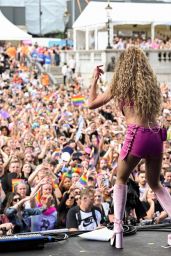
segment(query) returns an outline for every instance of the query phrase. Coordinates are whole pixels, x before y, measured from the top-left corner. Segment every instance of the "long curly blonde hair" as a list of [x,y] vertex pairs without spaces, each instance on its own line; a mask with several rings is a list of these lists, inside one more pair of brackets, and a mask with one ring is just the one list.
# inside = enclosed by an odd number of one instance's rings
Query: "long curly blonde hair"
[[153,71],[144,52],[138,47],[132,46],[122,52],[119,58],[115,68],[114,73],[110,87],[110,90],[112,94],[114,101],[117,102],[118,106],[124,101],[128,106],[130,102],[134,102],[134,107],[137,113],[140,117],[144,119],[148,119],[156,116],[160,113],[161,101],[161,93],[159,85],[156,76]]

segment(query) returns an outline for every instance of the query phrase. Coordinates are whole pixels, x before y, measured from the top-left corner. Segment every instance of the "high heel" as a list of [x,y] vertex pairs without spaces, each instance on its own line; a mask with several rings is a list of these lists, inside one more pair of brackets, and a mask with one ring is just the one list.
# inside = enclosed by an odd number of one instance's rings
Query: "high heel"
[[110,240],[110,245],[118,249],[123,249],[123,232],[122,221],[120,220],[115,220],[114,223],[114,232],[113,236]]
[[121,232],[116,234],[115,239],[115,248],[119,249],[123,249],[124,245],[123,247],[123,231]]
[[122,224],[123,224],[122,220],[124,216],[125,207],[126,203],[127,193],[127,185],[121,184],[115,184],[114,187],[114,193],[113,197],[114,205],[114,232],[113,236],[110,240],[110,242],[111,246],[115,246],[115,248],[122,249],[123,247],[123,228]]
[[123,232],[118,233],[114,234],[114,238],[113,236],[110,240],[110,245],[118,249],[123,249],[124,248],[123,243]]

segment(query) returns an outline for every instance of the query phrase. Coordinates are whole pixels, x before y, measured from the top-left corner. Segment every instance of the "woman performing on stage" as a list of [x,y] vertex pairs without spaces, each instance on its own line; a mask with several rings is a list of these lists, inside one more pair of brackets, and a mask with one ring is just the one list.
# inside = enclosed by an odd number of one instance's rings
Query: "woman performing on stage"
[[117,248],[123,248],[123,235],[122,220],[124,215],[127,192],[127,187],[126,183],[131,172],[143,157],[146,162],[146,175],[148,183],[151,188],[156,194],[158,200],[163,208],[171,218],[171,198],[168,192],[160,185],[160,174],[162,162],[163,145],[163,141],[166,140],[166,129],[159,126],[157,122],[156,117],[160,114],[161,100],[161,92],[155,75],[143,51],[137,47],[130,47],[122,52],[119,58],[115,68],[111,84],[104,93],[97,95],[97,83],[99,78],[103,73],[102,66],[97,66],[93,74],[93,79],[89,94],[88,105],[90,109],[98,108],[107,103],[112,99],[115,105],[117,105],[124,115],[127,125],[127,129],[124,142],[119,157],[117,171],[117,179],[114,188],[114,234],[111,241],[115,246]]

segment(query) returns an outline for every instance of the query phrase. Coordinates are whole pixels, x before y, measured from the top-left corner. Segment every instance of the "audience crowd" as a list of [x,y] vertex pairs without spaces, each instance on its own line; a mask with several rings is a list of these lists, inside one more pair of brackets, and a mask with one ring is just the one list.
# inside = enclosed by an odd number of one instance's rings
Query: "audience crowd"
[[[72,231],[77,230],[91,230],[113,222],[114,213],[112,196],[117,170],[117,161],[124,137],[126,126],[124,118],[119,110],[111,104],[96,110],[89,110],[86,106],[86,100],[89,92],[82,86],[83,81],[75,72],[74,56],[70,63],[71,69],[70,79],[66,79],[64,84],[57,85],[51,84],[48,78],[42,80],[42,75],[48,74],[40,74],[35,64],[39,47],[35,45],[31,50],[26,46],[22,45],[16,48],[9,44],[0,48],[0,235],[6,235],[24,232],[48,230],[59,228],[68,228]],[[125,216],[125,222],[140,225],[170,222],[170,219],[157,200],[155,195],[147,183],[145,173],[145,163],[143,159],[131,175],[128,182],[128,193]],[[167,84],[160,84],[163,97],[162,111],[158,121],[167,127],[168,137],[164,145],[164,149],[161,182],[171,192],[171,93]],[[52,50],[47,49],[43,54],[47,57],[38,60],[48,72],[48,66],[52,59],[48,57]],[[54,65],[60,65],[60,54],[57,58],[57,52],[53,52],[54,56]],[[27,58],[29,51],[32,58],[31,63]],[[101,91],[104,86],[99,85]]]
[[146,40],[140,37],[131,38],[115,37],[113,41],[113,48],[115,49],[119,49],[121,50],[129,47],[130,46],[134,45],[139,47],[145,50],[153,49],[160,50],[160,49],[167,50],[171,49],[171,39],[168,37],[164,38],[166,39],[156,38],[152,41],[151,38],[146,39]]

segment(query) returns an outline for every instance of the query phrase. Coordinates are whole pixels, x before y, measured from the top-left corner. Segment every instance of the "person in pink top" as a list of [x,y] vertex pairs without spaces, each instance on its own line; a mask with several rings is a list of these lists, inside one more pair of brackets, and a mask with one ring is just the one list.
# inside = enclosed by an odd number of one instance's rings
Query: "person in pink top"
[[123,235],[122,220],[124,215],[127,193],[127,181],[132,171],[143,157],[145,159],[146,167],[146,173],[147,181],[152,190],[155,192],[158,200],[170,217],[171,215],[171,198],[168,192],[160,185],[160,176],[162,160],[163,147],[163,143],[166,139],[166,129],[161,127],[157,122],[157,117],[160,113],[161,103],[161,93],[156,76],[153,71],[144,52],[139,47],[131,46],[121,53],[114,71],[112,80],[109,86],[105,92],[100,94],[97,93],[98,81],[100,77],[104,72],[101,66],[97,66],[94,71],[88,99],[88,107],[91,109],[96,109],[111,101],[111,105],[116,105],[116,107],[122,111],[125,116],[127,127],[125,138],[119,157],[117,169],[117,178],[114,187],[114,195],[113,199],[114,203],[114,231],[113,236],[111,239],[111,244],[118,248],[123,248]]

